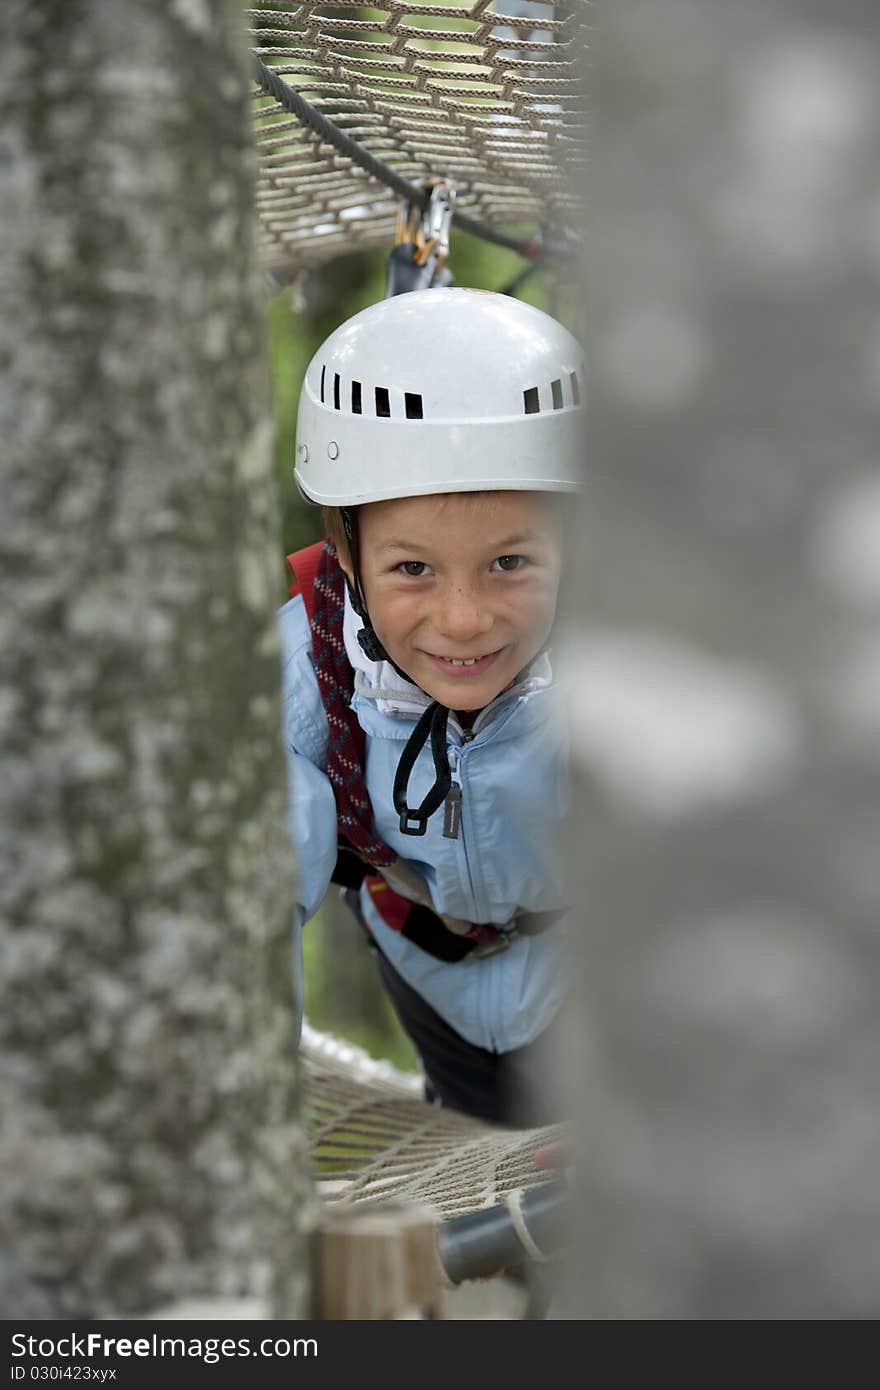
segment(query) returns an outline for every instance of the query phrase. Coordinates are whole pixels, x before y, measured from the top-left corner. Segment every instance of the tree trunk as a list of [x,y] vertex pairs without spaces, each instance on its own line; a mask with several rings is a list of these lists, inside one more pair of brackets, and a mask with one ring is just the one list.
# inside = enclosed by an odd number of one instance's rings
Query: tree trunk
[[880,486],[877,475],[877,133],[877,6],[864,3],[640,3],[618,0],[598,11],[589,76],[596,129],[588,192],[588,351],[592,366],[588,496],[580,517],[576,555],[575,748],[582,786],[573,821],[583,991],[569,1056],[582,1109],[580,1264],[567,1281],[567,1311],[575,1317],[876,1317],[880,1271],[880,1108],[877,1103],[880,747]]
[[235,0],[88,0],[8,0],[0,28],[0,101],[6,158],[0,162],[2,272],[0,322],[4,607],[0,620],[0,795],[6,820],[0,874],[6,929],[1,971],[8,1001],[0,1022],[8,1101],[2,1119],[3,1317],[90,1317],[148,1309],[180,1296],[266,1296],[277,1315],[299,1316],[307,1305],[302,1227],[310,1204],[294,1074],[289,909],[295,897],[286,838],[274,614],[281,586],[253,216],[246,46]]

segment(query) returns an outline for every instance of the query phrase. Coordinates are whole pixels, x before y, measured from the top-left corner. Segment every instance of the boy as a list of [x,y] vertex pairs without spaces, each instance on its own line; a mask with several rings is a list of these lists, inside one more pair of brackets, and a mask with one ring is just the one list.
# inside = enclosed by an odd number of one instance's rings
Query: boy
[[323,507],[329,542],[290,557],[300,591],[281,611],[286,740],[291,782],[291,829],[300,873],[296,931],[319,907],[331,879],[351,885],[346,895],[376,948],[381,977],[424,1065],[428,1096],[451,1107],[501,1122],[534,1124],[560,1118],[533,1084],[540,1045],[561,1004],[564,980],[562,825],[566,812],[567,737],[552,681],[549,652],[562,560],[562,496],[579,486],[578,453],[583,364],[577,341],[547,315],[514,299],[475,290],[436,289],[409,293],[371,306],[333,333],[307,368],[297,427],[296,479],[306,497]]

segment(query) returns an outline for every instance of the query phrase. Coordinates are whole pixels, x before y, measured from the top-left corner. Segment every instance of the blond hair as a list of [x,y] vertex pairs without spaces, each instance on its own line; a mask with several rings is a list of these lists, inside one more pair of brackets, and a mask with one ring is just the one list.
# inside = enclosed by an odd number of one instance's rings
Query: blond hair
[[350,559],[348,542],[345,531],[341,508],[330,506],[321,507],[322,520],[325,534],[334,544],[341,559],[346,562]]

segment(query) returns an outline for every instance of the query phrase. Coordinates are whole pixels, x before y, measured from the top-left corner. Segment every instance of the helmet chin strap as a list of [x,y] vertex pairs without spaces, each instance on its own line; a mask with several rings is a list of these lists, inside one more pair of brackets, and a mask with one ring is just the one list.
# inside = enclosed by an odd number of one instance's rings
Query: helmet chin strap
[[[451,778],[446,751],[446,736],[449,708],[433,700],[418,721],[401,755],[393,785],[393,801],[402,834],[420,836],[426,833],[428,820],[443,803],[451,787]],[[368,659],[376,662],[387,661],[402,678],[413,684],[417,684],[387,653],[372,625],[360,583],[359,546],[354,508],[342,507],[341,514],[350,552],[352,579],[345,578],[352,607],[364,624],[357,634],[358,642]],[[436,779],[417,809],[408,806],[406,796],[410,776],[418,756],[430,737]]]

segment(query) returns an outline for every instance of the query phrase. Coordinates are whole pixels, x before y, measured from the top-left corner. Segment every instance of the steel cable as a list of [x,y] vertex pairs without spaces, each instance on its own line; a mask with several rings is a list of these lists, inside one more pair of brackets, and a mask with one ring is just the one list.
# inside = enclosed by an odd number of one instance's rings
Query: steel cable
[[[285,110],[294,115],[322,139],[333,145],[338,152],[355,163],[376,180],[424,210],[429,202],[430,191],[410,183],[339,128],[254,54],[255,79],[262,90],[273,96]],[[452,219],[458,229],[515,252],[531,262],[539,261],[544,253],[542,243],[535,238],[516,238],[455,210]]]

